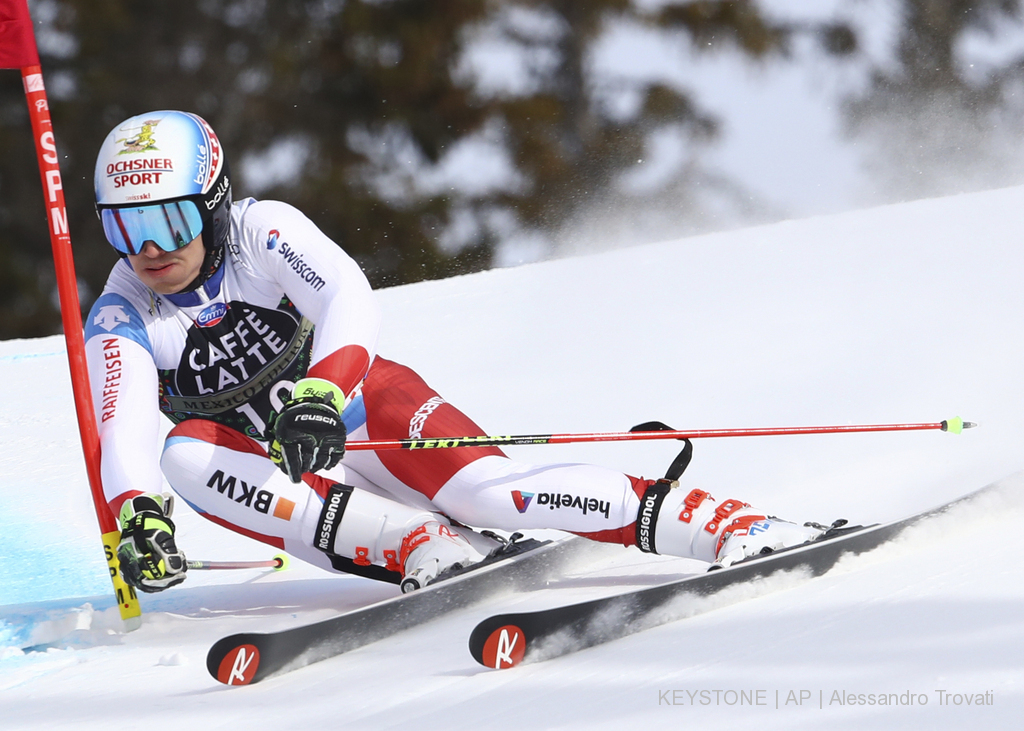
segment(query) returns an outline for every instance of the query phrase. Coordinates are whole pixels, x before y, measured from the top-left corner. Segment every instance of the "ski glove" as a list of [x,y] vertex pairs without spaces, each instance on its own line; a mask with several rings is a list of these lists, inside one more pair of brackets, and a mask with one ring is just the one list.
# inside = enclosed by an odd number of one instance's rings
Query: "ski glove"
[[293,483],[299,483],[304,473],[329,469],[337,465],[344,455],[347,431],[341,416],[344,406],[344,397],[337,386],[323,379],[308,378],[297,381],[290,398],[285,404],[272,426],[273,437],[268,451],[272,461],[280,467]]
[[142,494],[124,502],[119,515],[121,534],[117,552],[121,573],[126,583],[146,593],[154,593],[184,582],[187,566],[184,554],[177,549],[174,538],[175,527],[169,516],[173,509],[173,499],[171,495]]

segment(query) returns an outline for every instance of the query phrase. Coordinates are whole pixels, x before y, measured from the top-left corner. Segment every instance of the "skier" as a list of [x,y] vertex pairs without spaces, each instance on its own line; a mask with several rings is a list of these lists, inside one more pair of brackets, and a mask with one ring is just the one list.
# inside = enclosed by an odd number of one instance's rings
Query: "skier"
[[[295,208],[277,201],[233,200],[229,166],[213,129],[196,114],[160,111],[132,117],[112,130],[100,148],[94,177],[97,210],[107,239],[121,257],[87,318],[86,345],[102,451],[101,468],[105,494],[123,532],[117,553],[126,582],[146,592],[161,591],[186,579],[186,559],[176,544],[172,494],[163,492],[164,477],[175,493],[207,519],[321,567],[402,583],[403,591],[424,586],[447,569],[476,563],[501,546],[500,540],[465,526],[506,530],[559,529],[597,540],[726,565],[750,555],[812,540],[824,529],[769,518],[740,500],[717,501],[704,491],[675,489],[675,483],[633,477],[597,466],[578,464],[527,465],[511,460],[495,447],[345,453],[346,440],[483,435],[475,423],[431,389],[415,372],[375,353],[381,315],[368,282],[354,261]],[[175,424],[160,447],[160,413]],[[149,132],[146,146],[132,144],[141,128]]]

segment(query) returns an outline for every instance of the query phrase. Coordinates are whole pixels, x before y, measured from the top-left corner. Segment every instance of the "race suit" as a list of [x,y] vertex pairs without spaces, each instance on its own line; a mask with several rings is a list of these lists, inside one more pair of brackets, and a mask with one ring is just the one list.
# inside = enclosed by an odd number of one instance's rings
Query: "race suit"
[[[337,482],[446,515],[464,525],[505,530],[555,528],[632,546],[639,499],[650,482],[592,465],[528,465],[512,461],[495,447],[386,451],[348,451],[339,466],[294,485],[267,457],[268,428],[295,381],[306,376],[326,379],[339,386],[346,396],[343,418],[351,440],[483,435],[477,425],[433,391],[412,370],[375,354],[381,317],[372,289],[356,263],[295,208],[281,202],[247,199],[234,204],[227,253],[218,272],[193,292],[160,296],[143,285],[125,258],[115,265],[86,322],[86,349],[102,451],[101,470],[105,493],[115,516],[124,500],[143,492],[163,492],[163,478],[183,500],[207,519],[330,570],[345,567],[313,547],[313,534],[328,488]],[[160,412],[175,424],[160,448]]]

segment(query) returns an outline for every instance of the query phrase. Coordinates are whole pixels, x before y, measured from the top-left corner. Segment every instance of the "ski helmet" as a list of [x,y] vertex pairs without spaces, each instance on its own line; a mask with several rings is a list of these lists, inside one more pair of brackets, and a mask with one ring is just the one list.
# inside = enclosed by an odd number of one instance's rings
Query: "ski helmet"
[[164,250],[171,251],[186,245],[202,232],[206,255],[199,277],[186,291],[195,289],[215,272],[222,261],[229,231],[232,194],[228,165],[216,135],[208,123],[195,114],[177,111],[157,111],[135,116],[116,126],[103,141],[96,164],[94,179],[96,206],[108,241],[122,255],[140,253],[146,242],[151,241]]

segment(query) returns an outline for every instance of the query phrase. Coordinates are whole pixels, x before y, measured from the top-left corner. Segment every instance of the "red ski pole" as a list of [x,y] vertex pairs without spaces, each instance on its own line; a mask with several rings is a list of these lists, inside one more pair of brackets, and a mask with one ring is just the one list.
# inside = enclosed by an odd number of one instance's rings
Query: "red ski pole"
[[479,446],[506,446],[592,442],[658,440],[818,434],[936,430],[960,434],[963,429],[975,427],[976,423],[966,422],[956,417],[942,422],[917,423],[760,428],[691,430],[673,430],[507,436],[473,436],[383,440],[351,441],[346,444],[346,449],[352,451],[367,450],[428,449]]

